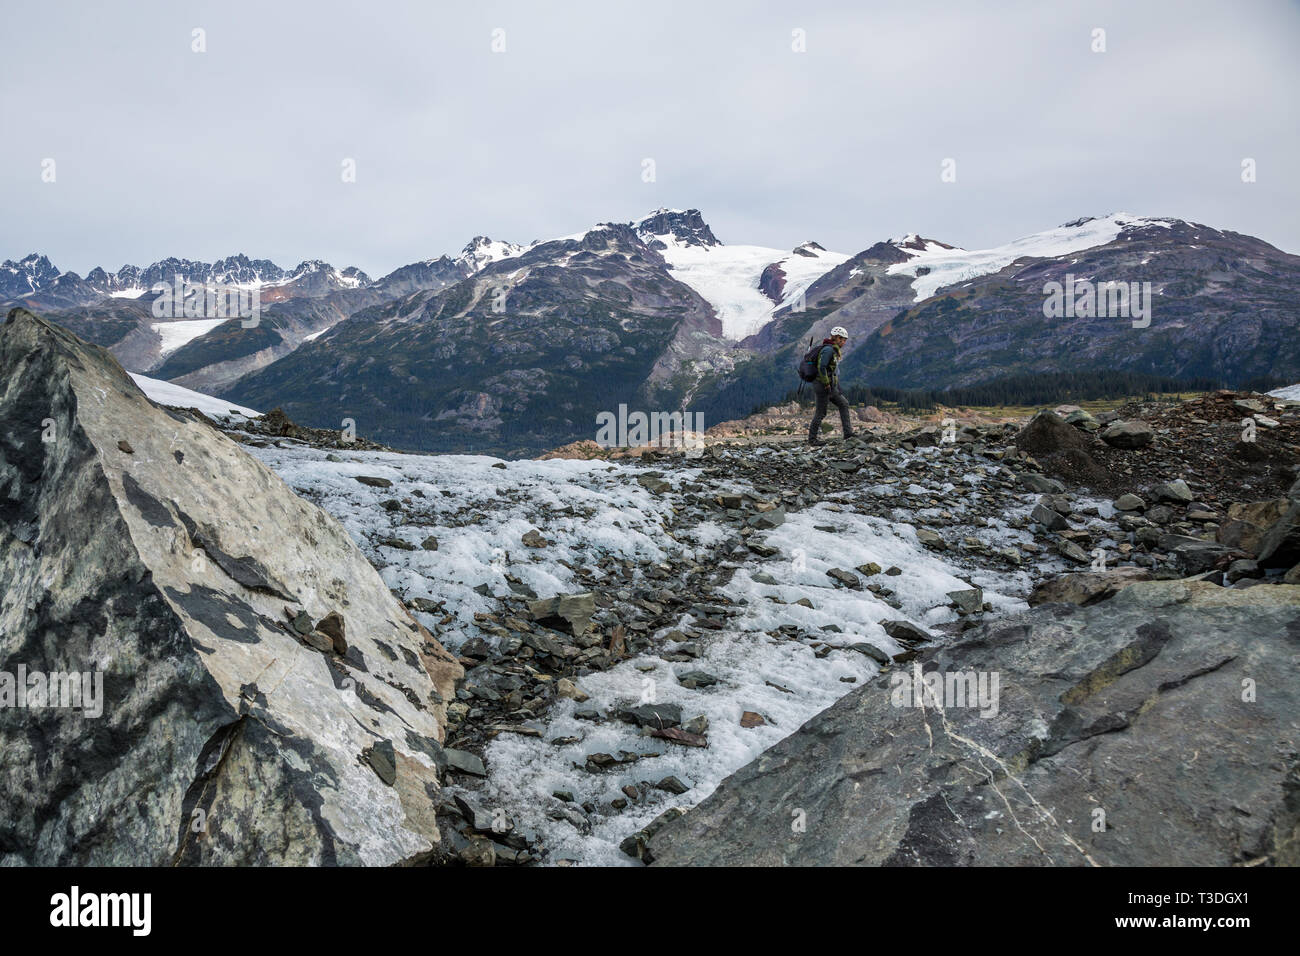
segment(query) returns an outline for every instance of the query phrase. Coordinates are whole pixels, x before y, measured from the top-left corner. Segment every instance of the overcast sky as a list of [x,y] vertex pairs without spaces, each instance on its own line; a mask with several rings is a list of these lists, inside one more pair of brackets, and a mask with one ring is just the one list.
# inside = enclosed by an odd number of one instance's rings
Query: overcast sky
[[[845,254],[911,231],[970,248],[997,244],[1077,218],[1117,211],[1178,217],[1251,234],[1300,254],[1300,5],[1280,2],[1225,2],[843,3],[600,2],[93,2],[4,4],[5,58],[0,88],[6,147],[0,154],[1,260],[41,251],[64,271],[143,264],[171,255],[207,261],[240,251],[290,266],[309,257],[359,266],[376,278],[404,263],[457,251],[476,233],[522,242],[574,233],[600,221],[629,221],[658,207],[699,208],[722,241],[790,248],[808,238]],[[1256,160],[1257,182],[1242,183],[1244,158]],[[955,159],[956,182],[941,182],[942,162]],[[206,53],[192,52],[194,29],[205,30]],[[355,160],[356,182],[342,182],[345,159]],[[1092,52],[1096,28],[1105,30],[1105,52]],[[47,159],[54,159],[55,182],[41,181]],[[802,30],[807,52],[795,52],[794,30]],[[492,51],[496,29],[504,31],[504,52]],[[654,182],[644,182],[645,160],[654,160]]]

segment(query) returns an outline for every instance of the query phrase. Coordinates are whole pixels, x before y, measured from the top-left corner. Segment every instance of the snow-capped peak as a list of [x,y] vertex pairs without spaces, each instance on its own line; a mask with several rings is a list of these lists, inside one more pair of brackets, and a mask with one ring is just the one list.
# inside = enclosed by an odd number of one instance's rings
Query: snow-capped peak
[[47,286],[59,277],[61,273],[49,260],[46,256],[32,253],[18,261],[6,260],[0,264],[0,298],[18,298],[38,291]]
[[[850,257],[827,251],[818,243],[807,241],[790,251],[758,246],[722,244],[715,239],[706,244],[697,234],[693,242],[676,229],[657,234],[645,228],[645,223],[656,221],[661,213],[637,224],[638,234],[653,248],[658,248],[675,278],[691,287],[713,307],[727,339],[740,340],[756,333],[771,320],[777,310],[791,304],[817,279]],[[685,220],[678,220],[673,226],[680,226]],[[705,231],[709,228],[700,221]]]
[[477,273],[491,263],[516,256],[525,251],[525,247],[515,243],[491,239],[485,236],[476,236],[469,242],[455,260],[471,274]]
[[285,274],[280,279],[268,282],[264,280],[255,283],[276,286],[284,286],[306,280],[316,286],[322,283],[331,288],[359,288],[370,284],[371,280],[365,273],[356,267],[350,266],[340,270],[326,261],[317,259],[300,262],[291,272]]
[[726,245],[716,238],[698,209],[659,209],[638,221],[627,223],[600,223],[590,229],[551,241],[582,241],[600,231],[631,231],[648,247],[659,252],[676,279],[692,288],[712,307],[722,325],[723,337],[737,341],[757,332],[771,320],[776,310],[793,302],[812,282],[849,258],[809,240],[790,250],[744,245]]
[[890,244],[911,255],[939,250],[957,250],[959,248],[937,240],[925,238],[916,233],[910,233],[905,236],[897,239],[890,240]]

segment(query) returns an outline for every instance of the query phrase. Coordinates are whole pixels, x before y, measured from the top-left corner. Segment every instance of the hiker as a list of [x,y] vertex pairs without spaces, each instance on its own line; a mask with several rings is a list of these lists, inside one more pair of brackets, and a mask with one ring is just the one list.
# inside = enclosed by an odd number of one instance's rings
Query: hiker
[[813,385],[816,396],[816,406],[809,432],[808,445],[815,446],[826,444],[819,439],[820,426],[827,413],[828,402],[834,403],[839,410],[843,435],[846,440],[854,437],[850,415],[849,404],[840,391],[838,376],[838,364],[842,348],[847,343],[847,330],[837,325],[831,331],[830,337],[825,339],[817,352]]

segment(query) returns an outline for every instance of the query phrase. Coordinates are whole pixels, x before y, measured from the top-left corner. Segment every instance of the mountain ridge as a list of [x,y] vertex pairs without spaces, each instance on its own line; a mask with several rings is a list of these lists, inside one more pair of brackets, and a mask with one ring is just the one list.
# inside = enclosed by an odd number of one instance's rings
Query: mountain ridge
[[[1056,370],[1114,369],[1235,384],[1271,373],[1300,379],[1295,325],[1300,259],[1250,236],[1170,217],[1118,213],[1084,217],[986,249],[968,249],[913,233],[875,242],[853,256],[834,253],[810,239],[786,250],[722,243],[698,209],[660,208],[637,220],[600,223],[579,233],[524,245],[475,236],[460,253],[407,264],[374,281],[307,259],[294,283],[262,284],[263,315],[255,328],[236,320],[163,325],[149,314],[149,297],[109,297],[47,314],[111,350],[133,371],[257,407],[283,405],[305,423],[327,428],[338,415],[324,412],[341,368],[401,367],[412,394],[380,400],[372,388],[358,412],[393,420],[409,407],[426,424],[380,436],[416,448],[534,452],[586,437],[584,417],[555,411],[614,367],[622,368],[608,401],[701,412],[711,422],[740,418],[792,390],[795,353],[839,324],[850,332],[843,368],[845,382],[934,390]],[[1135,330],[1121,317],[1049,318],[1044,307],[1046,289],[1077,280],[1102,283],[1112,279],[1149,284],[1154,330]],[[82,280],[35,254],[0,266],[9,288],[61,289]],[[261,282],[277,265],[240,255],[207,266],[208,273]],[[569,348],[535,344],[548,316],[566,330]],[[453,355],[474,355],[481,386],[447,365]],[[558,389],[530,413],[523,391]],[[426,353],[397,359],[394,343],[417,347]],[[463,336],[468,333],[490,343],[480,355]],[[143,273],[123,270],[112,275],[135,283]],[[338,351],[359,348],[359,360]]]

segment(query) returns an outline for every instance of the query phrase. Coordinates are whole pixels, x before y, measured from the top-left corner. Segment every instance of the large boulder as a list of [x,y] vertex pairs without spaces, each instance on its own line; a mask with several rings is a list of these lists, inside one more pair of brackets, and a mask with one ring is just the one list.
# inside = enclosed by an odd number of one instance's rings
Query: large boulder
[[1049,603],[1065,603],[1079,605],[1091,605],[1108,599],[1132,584],[1151,579],[1152,574],[1148,569],[1132,567],[1121,567],[1100,571],[1089,571],[1061,574],[1041,582],[1033,588],[1027,600],[1030,606]]
[[1143,422],[1115,421],[1105,427],[1100,434],[1102,440],[1113,447],[1124,449],[1137,449],[1147,446],[1153,441],[1155,433],[1152,427]]
[[563,594],[528,602],[528,608],[531,618],[546,627],[578,636],[585,632],[595,612],[595,596],[590,592],[574,594]]
[[1294,648],[1300,628],[1300,587],[1274,584],[1236,591],[1198,580],[1134,583],[1105,603],[1086,608],[1055,603],[973,629],[955,643],[926,651],[917,662],[928,674],[968,675],[988,693],[978,707],[955,698],[956,680],[936,702],[910,692],[910,670],[888,671],[835,704],[731,776],[697,807],[648,838],[648,855],[659,865],[1208,865],[1300,863],[1300,762],[1294,746],[1294,718],[1300,711],[1300,682],[1294,679]]
[[397,602],[339,524],[203,420],[153,405],[107,352],[20,308],[0,328],[0,365],[6,372],[0,399],[0,551],[0,669],[10,675],[83,675],[81,706],[0,707],[0,865],[393,864],[429,858],[438,850],[437,807],[446,711],[462,668]]
[[1169,552],[1184,575],[1197,575],[1213,570],[1224,570],[1234,560],[1248,557],[1246,552],[1222,545],[1214,541],[1179,534],[1167,533],[1159,536],[1157,543],[1159,548]]
[[1292,502],[1285,513],[1269,527],[1259,542],[1257,555],[1260,565],[1267,568],[1283,567],[1288,568],[1300,562],[1300,502]]
[[1216,540],[1220,544],[1254,554],[1258,553],[1264,537],[1268,530],[1284,517],[1292,503],[1288,497],[1262,501],[1231,503],[1227,510],[1227,520],[1223,521],[1216,530]]

